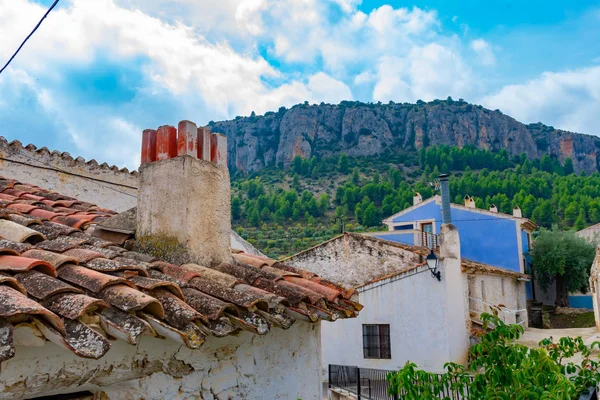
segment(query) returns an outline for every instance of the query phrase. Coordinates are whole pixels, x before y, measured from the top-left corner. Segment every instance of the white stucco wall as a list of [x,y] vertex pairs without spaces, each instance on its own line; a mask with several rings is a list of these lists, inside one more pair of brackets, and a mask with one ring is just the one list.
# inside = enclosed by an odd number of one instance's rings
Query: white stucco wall
[[90,360],[79,358],[48,341],[41,347],[17,347],[15,357],[1,364],[0,399],[16,399],[87,390],[93,391],[102,390],[111,400],[194,399],[243,399],[320,400],[322,389],[320,370],[320,324],[310,324],[298,322],[288,330],[274,329],[264,337],[244,332],[237,337],[211,338],[198,350],[191,350],[172,341],[146,337],[136,347],[120,341],[113,341],[111,350],[100,360]]
[[[446,270],[442,267],[442,283],[433,278],[427,267],[420,267],[410,272],[365,286],[358,291],[358,301],[365,306],[357,318],[330,323],[324,322],[322,326],[322,353],[324,369],[330,364],[347,365],[388,370],[401,368],[407,361],[415,362],[418,366],[430,371],[442,371],[444,363],[451,360],[450,342],[448,336],[447,305],[445,299],[447,295],[444,280]],[[363,353],[362,324],[390,324],[391,359],[365,359]]]

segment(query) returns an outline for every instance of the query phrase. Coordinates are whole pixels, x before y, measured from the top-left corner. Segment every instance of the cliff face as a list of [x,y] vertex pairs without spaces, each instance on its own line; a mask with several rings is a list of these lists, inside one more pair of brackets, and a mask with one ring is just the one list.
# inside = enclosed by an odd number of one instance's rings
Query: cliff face
[[268,166],[288,166],[296,155],[308,158],[314,156],[320,157],[337,155],[343,152],[355,156],[372,156],[400,150],[417,150],[424,146],[439,145],[461,146],[472,145],[482,149],[497,151],[504,148],[512,155],[526,153],[529,158],[538,158],[547,153],[563,162],[568,156],[572,159],[575,171],[598,172],[600,137],[562,131],[540,124],[525,125],[498,111],[493,111],[461,101],[437,101],[428,103],[410,104],[371,104],[343,102],[339,105],[297,105],[288,110],[282,109],[278,112],[210,124],[211,131],[225,133],[228,138],[230,170],[244,173],[256,171]]

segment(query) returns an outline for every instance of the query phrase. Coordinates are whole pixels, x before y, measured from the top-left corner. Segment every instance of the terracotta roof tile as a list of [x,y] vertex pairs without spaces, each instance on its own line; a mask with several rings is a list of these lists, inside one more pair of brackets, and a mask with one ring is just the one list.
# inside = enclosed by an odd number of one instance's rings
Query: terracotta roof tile
[[134,285],[125,279],[101,273],[84,267],[71,264],[66,264],[59,269],[58,274],[59,278],[83,288],[87,289],[94,293],[99,293],[108,286],[120,284],[124,284],[133,286]]
[[159,300],[163,307],[165,320],[172,326],[178,329],[183,329],[190,323],[195,321],[208,323],[208,318],[194,309],[184,301],[166,289],[158,288],[152,291],[152,295]]
[[27,242],[33,244],[37,243],[44,240],[45,236],[33,229],[26,227],[14,222],[4,219],[0,219],[0,237],[13,241],[18,242]]
[[16,275],[15,277],[26,290],[29,295],[39,300],[43,300],[61,293],[83,293],[81,290],[60,280],[36,271],[27,271]]
[[151,291],[158,288],[163,288],[169,291],[184,301],[184,295],[181,288],[177,285],[173,283],[168,281],[145,277],[139,276],[134,276],[128,279],[138,287],[148,291]]
[[26,216],[18,214],[10,214],[9,216],[8,214],[8,219],[14,222],[27,227],[30,227],[34,225],[42,225],[42,221],[39,219],[30,216]]
[[6,255],[0,255],[0,271],[5,272],[13,272],[11,273],[23,272],[35,269],[53,277],[56,277],[56,270],[52,265],[44,261],[20,256]]
[[147,322],[131,314],[112,307],[102,310],[98,315],[100,324],[103,330],[113,337],[134,345],[137,344],[138,340],[141,335],[153,336],[153,330]]
[[227,302],[229,302],[248,309],[260,308],[268,311],[268,305],[266,301],[259,296],[249,292],[234,289],[217,282],[205,279],[199,277],[195,277],[188,282],[189,286],[196,289]]
[[0,239],[0,249],[9,249],[14,251],[18,253],[22,253],[32,248],[32,245],[31,245],[27,243],[20,243],[5,239]]
[[49,221],[43,221],[41,226],[32,226],[32,230],[33,229],[45,235],[48,240],[53,240],[62,235],[67,236],[79,231],[73,228],[64,225]]
[[5,285],[10,287],[15,290],[16,290],[25,295],[27,295],[27,292],[24,286],[14,277],[10,275],[4,273],[0,273],[0,285]]
[[18,316],[23,316],[38,315],[45,319],[49,323],[58,331],[64,334],[65,330],[64,325],[60,318],[35,301],[28,298],[20,292],[6,285],[2,285],[0,288],[0,317],[7,318]]
[[63,215],[61,214],[50,211],[45,210],[38,208],[36,208],[27,213],[30,215],[39,218],[43,220],[51,220],[56,217]]
[[151,314],[161,319],[164,318],[164,310],[160,302],[155,298],[129,286],[121,284],[113,285],[107,287],[99,293],[99,296],[108,303],[126,312],[141,311]]
[[64,253],[63,254],[51,252],[49,251],[35,248],[26,251],[22,253],[22,256],[44,261],[48,262],[50,264],[56,268],[58,268],[64,264],[68,263],[77,264],[78,260],[75,258]]
[[223,301],[193,288],[183,288],[182,290],[188,304],[211,320],[216,320],[222,317],[225,312],[238,316],[238,310],[233,304]]
[[97,258],[101,258],[104,256],[100,253],[85,248],[77,247],[78,248],[73,248],[63,252],[63,255],[74,258],[80,262],[78,263],[86,263]]
[[103,334],[135,345],[143,335],[165,337],[192,348],[200,347],[208,336],[222,337],[244,330],[260,335],[267,334],[273,327],[287,329],[298,319],[311,322],[356,316],[361,306],[349,300],[351,292],[318,278],[314,274],[279,263],[275,260],[239,253],[235,255],[236,263],[209,268],[194,264],[172,265],[151,256],[119,247],[132,235],[106,236],[92,228],[86,232],[81,230],[115,214],[109,210],[31,185],[0,177],[0,305],[0,361],[14,356],[13,331],[21,339],[23,331],[35,329],[44,338],[81,357],[98,358],[105,354],[110,345]]
[[72,293],[64,293],[62,294],[58,294],[43,301],[41,304],[56,314],[69,319],[76,319],[82,317],[84,314],[94,312],[109,306],[102,300],[82,294]]

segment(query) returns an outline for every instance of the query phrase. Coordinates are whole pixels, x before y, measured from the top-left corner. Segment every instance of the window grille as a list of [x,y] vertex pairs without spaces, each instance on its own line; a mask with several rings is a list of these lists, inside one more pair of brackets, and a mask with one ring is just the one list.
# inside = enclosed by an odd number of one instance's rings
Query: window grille
[[377,325],[371,324],[367,324],[363,326],[363,346],[364,358],[373,359],[391,359],[390,324],[381,324]]

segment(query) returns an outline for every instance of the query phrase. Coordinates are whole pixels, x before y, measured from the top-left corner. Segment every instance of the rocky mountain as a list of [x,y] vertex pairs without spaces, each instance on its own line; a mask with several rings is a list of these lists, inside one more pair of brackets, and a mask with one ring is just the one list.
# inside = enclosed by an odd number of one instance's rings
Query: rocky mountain
[[419,150],[422,146],[441,145],[460,146],[473,145],[481,149],[496,151],[505,148],[512,156],[524,153],[530,158],[538,158],[547,153],[563,162],[569,156],[572,160],[576,171],[594,172],[599,170],[600,137],[563,131],[540,123],[525,125],[504,114],[462,101],[454,101],[450,99],[429,102],[376,104],[344,101],[338,105],[321,104],[317,105],[300,104],[288,109],[283,107],[277,112],[268,112],[263,116],[238,117],[234,120],[209,123],[211,130],[227,134],[230,169],[235,172],[248,173],[270,166],[288,166],[296,155],[308,158],[314,156],[320,157],[335,156],[343,152],[355,156],[385,155],[395,151]]

